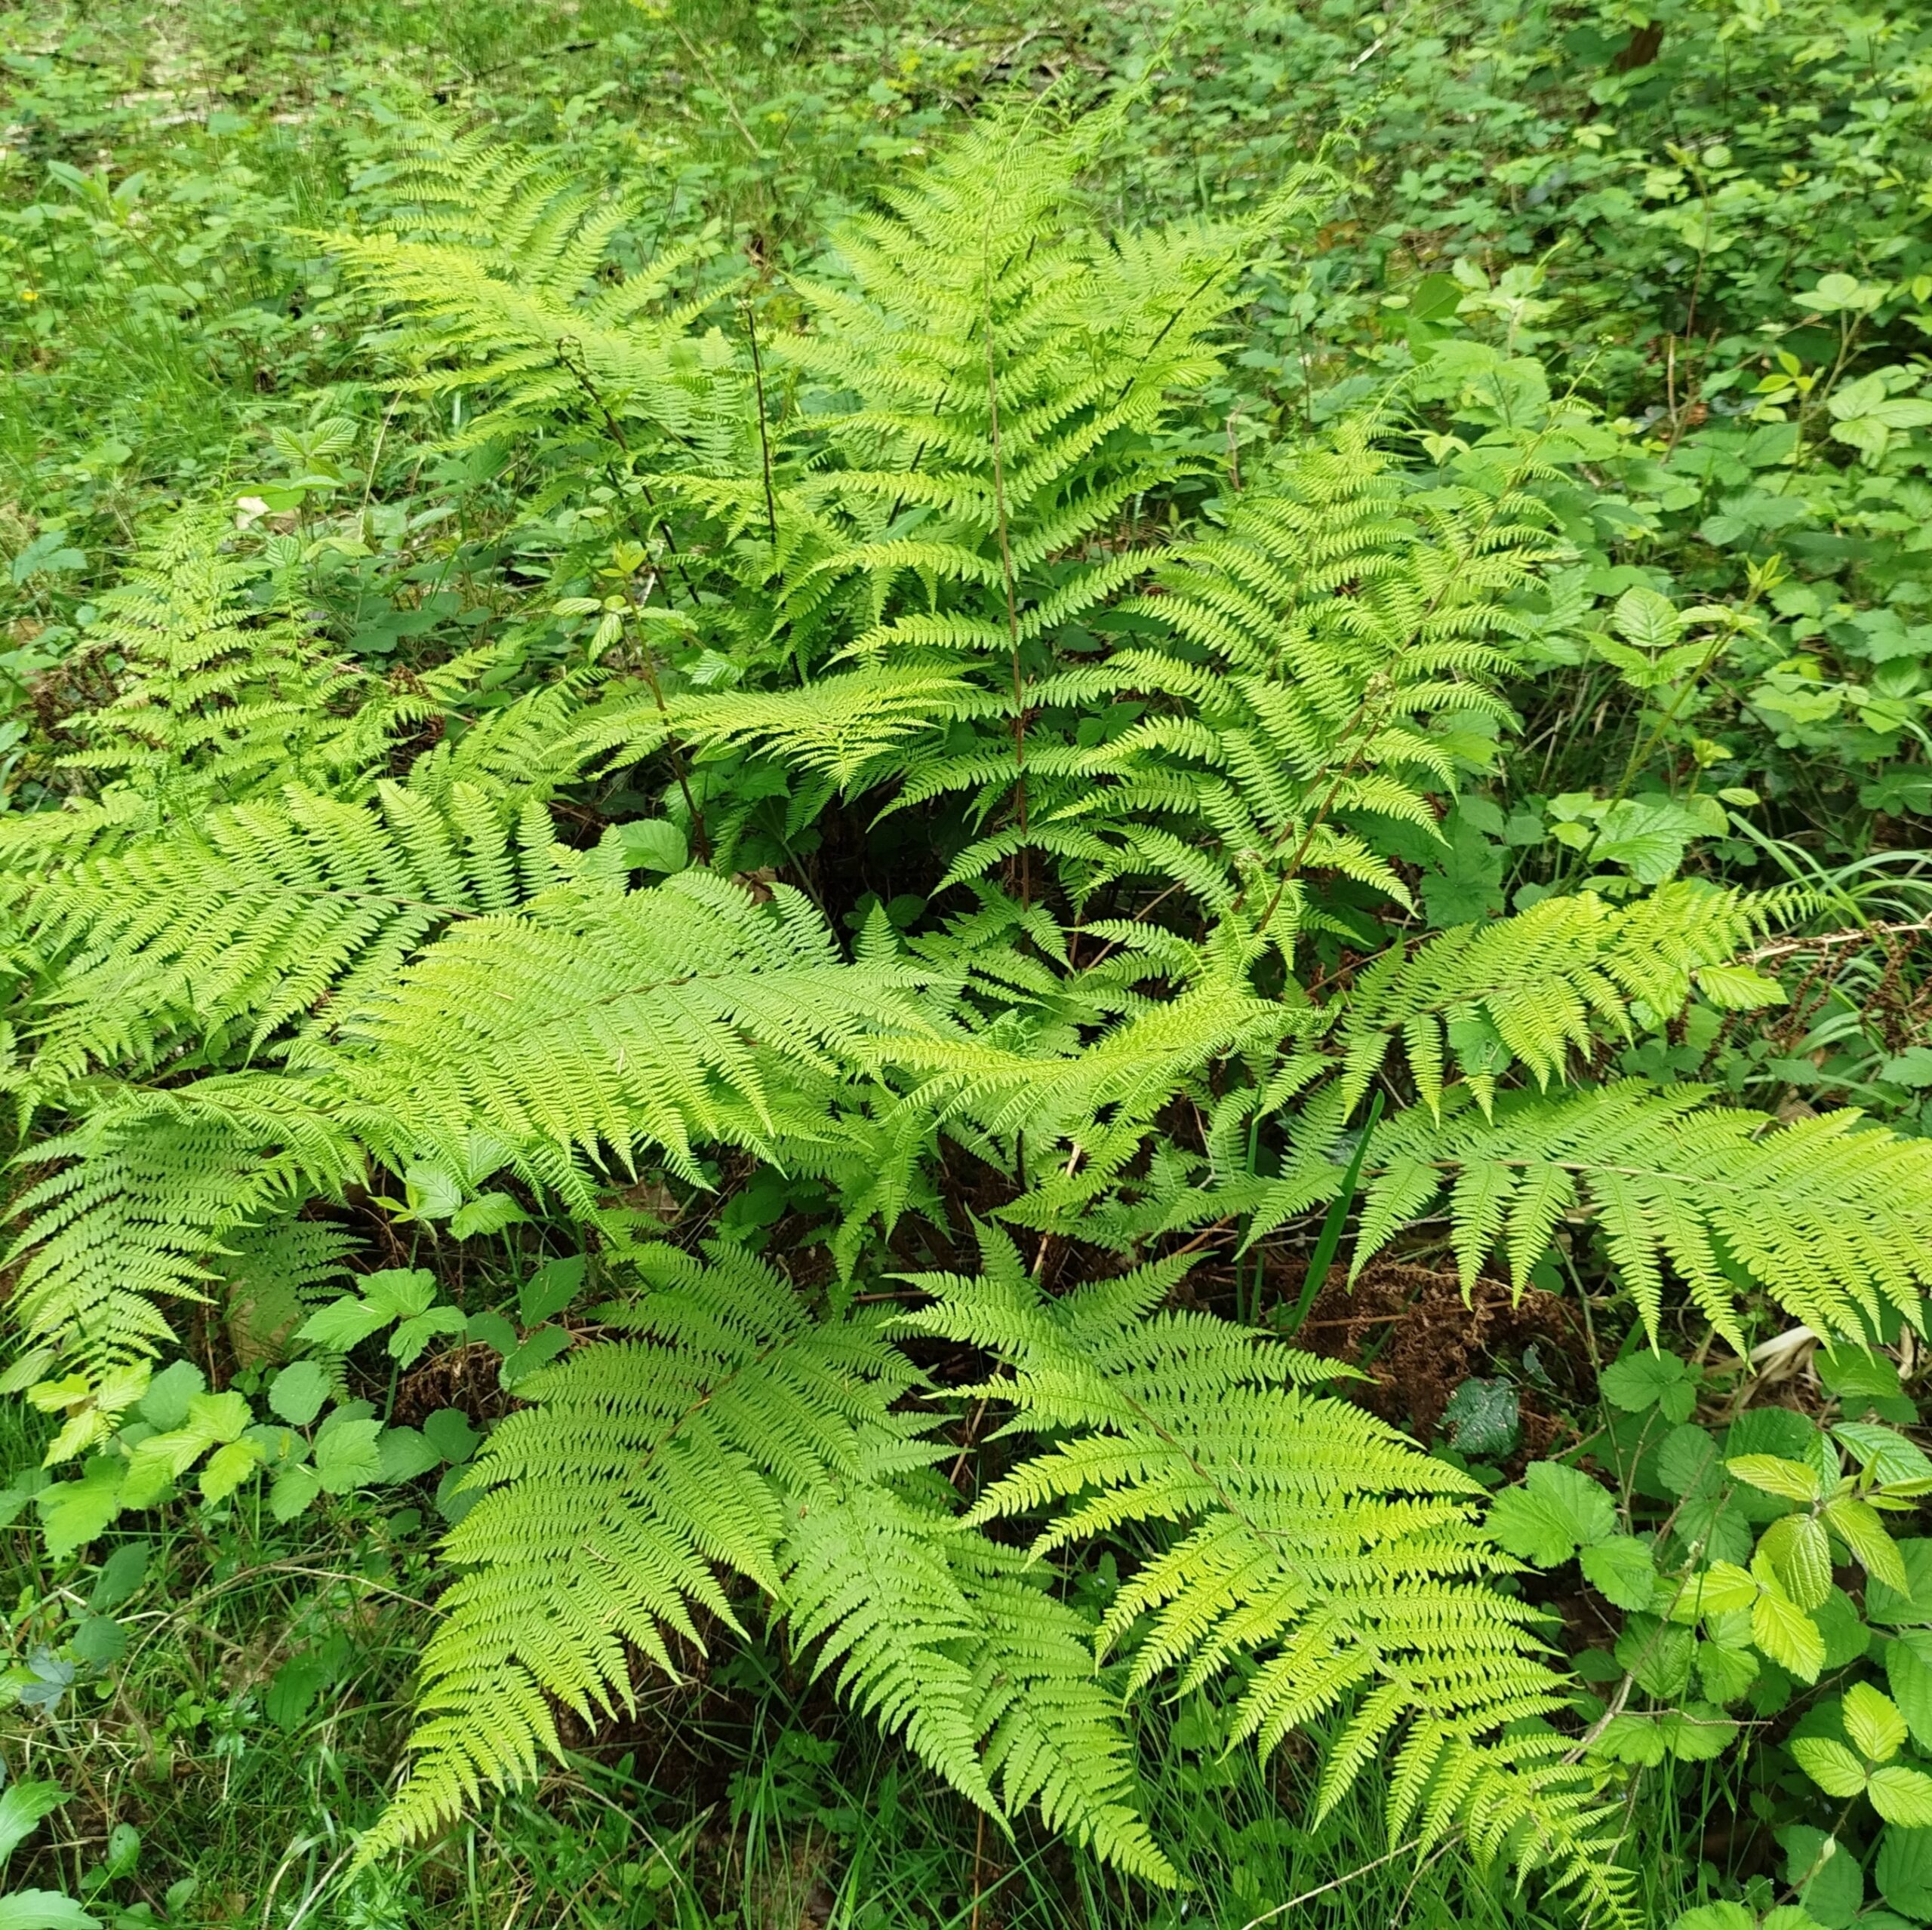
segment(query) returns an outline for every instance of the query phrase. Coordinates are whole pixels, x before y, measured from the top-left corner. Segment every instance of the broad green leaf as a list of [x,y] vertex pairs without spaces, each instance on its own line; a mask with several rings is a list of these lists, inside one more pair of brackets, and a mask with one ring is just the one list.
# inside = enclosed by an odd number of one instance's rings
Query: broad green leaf
[[1921,1749],[1932,1749],[1932,1631],[1913,1630],[1885,1644],[1884,1658],[1888,1687],[1913,1739]]
[[403,1320],[390,1336],[386,1345],[389,1354],[405,1367],[414,1363],[437,1334],[458,1335],[467,1332],[468,1318],[459,1308],[448,1305],[433,1308],[424,1313]]
[[1907,1727],[1898,1709],[1889,1698],[1867,1683],[1860,1682],[1845,1691],[1841,1713],[1847,1736],[1854,1747],[1869,1762],[1884,1763],[1896,1755],[1906,1739]]
[[3,1864],[48,1815],[67,1800],[67,1792],[58,1784],[46,1779],[25,1779],[10,1784],[0,1795],[0,1865]]
[[306,1427],[312,1422],[326,1401],[330,1391],[330,1379],[321,1367],[313,1361],[300,1361],[281,1369],[270,1384],[267,1397],[270,1411],[294,1427]]
[[428,1415],[422,1423],[422,1431],[441,1459],[454,1464],[466,1461],[482,1437],[471,1424],[467,1415],[457,1409],[451,1408],[436,1410]]
[[1920,1919],[1932,1919],[1932,1829],[1888,1826],[1881,1835],[1873,1872],[1878,1888],[1888,1905],[1909,1917]]
[[192,1361],[180,1360],[154,1375],[138,1406],[140,1416],[159,1431],[166,1433],[180,1427],[186,1421],[189,1400],[205,1391],[207,1383],[202,1369]]
[[1681,628],[1676,611],[1669,601],[1654,590],[1637,586],[1626,592],[1614,609],[1612,620],[1618,633],[1633,647],[1653,653],[1668,647],[1676,641]]
[[445,1169],[426,1163],[417,1163],[408,1167],[404,1176],[410,1209],[418,1218],[445,1221],[457,1212],[463,1204],[461,1183]]
[[278,1474],[269,1491],[270,1511],[277,1522],[287,1522],[306,1511],[322,1492],[321,1480],[315,1469],[305,1464],[288,1467]]
[[1841,1930],[1856,1916],[1864,1898],[1864,1875],[1859,1858],[1847,1845],[1810,1826],[1792,1825],[1777,1830],[1777,1839],[1786,1852],[1782,1879],[1800,1902],[1826,1930]]
[[131,1599],[146,1579],[153,1544],[139,1540],[118,1547],[102,1564],[100,1572],[88,1597],[88,1607],[94,1613],[106,1615]]
[[420,1269],[386,1269],[365,1275],[359,1283],[361,1292],[371,1306],[389,1318],[405,1319],[425,1313],[435,1301],[438,1286],[433,1273]]
[[617,837],[626,867],[660,874],[672,874],[684,870],[690,860],[685,833],[678,826],[666,819],[639,819],[612,827],[605,833],[605,838]]
[[199,1477],[199,1486],[205,1501],[212,1504],[226,1498],[260,1464],[265,1456],[259,1442],[245,1438],[226,1443],[213,1453]]
[[1624,1710],[1611,1717],[1590,1746],[1590,1754],[1595,1758],[1620,1763],[1636,1768],[1653,1768],[1663,1763],[1669,1752],[1663,1733],[1657,1721],[1649,1715]]
[[322,1489],[332,1495],[341,1495],[381,1479],[381,1459],[377,1443],[382,1427],[374,1419],[356,1418],[344,1421],[318,1435],[314,1446],[315,1471]]
[[1758,1597],[1758,1584],[1745,1570],[1734,1563],[1721,1561],[1712,1563],[1703,1572],[1686,1578],[1670,1608],[1671,1619],[1687,1622],[1750,1609]]
[[1667,1492],[1681,1497],[1714,1493],[1722,1483],[1724,1464],[1716,1441],[1707,1430],[1687,1423],[1672,1428],[1660,1445],[1657,1458],[1657,1477]]
[[1724,1464],[1732,1475],[1761,1490],[1800,1504],[1816,1501],[1821,1492],[1820,1478],[1814,1470],[1800,1463],[1769,1455],[1746,1455],[1732,1457]]
[[1910,1587],[1900,1591],[1874,1575],[1865,1592],[1867,1619],[1881,1625],[1915,1627],[1932,1624],[1932,1539],[1902,1537],[1896,1544]]
[[120,1512],[124,1464],[103,1458],[88,1464],[78,1480],[42,1489],[35,1498],[49,1556],[57,1560],[63,1560],[103,1532]]
[[1712,1642],[1700,1643],[1695,1655],[1697,1677],[1707,1700],[1720,1705],[1734,1701],[1746,1694],[1758,1676],[1760,1665],[1756,1654],[1750,1649],[1736,1648]]
[[1771,1523],[1759,1540],[1759,1554],[1770,1561],[1785,1591],[1801,1609],[1815,1609],[1823,1603],[1832,1590],[1832,1566],[1828,1537],[1821,1523],[1811,1515],[1791,1515]]
[[1932,1827],[1932,1775],[1891,1763],[1872,1772],[1866,1790],[1877,1812],[1888,1823],[1913,1828]]
[[1647,1693],[1661,1701],[1675,1701],[1687,1692],[1696,1644],[1689,1628],[1663,1622],[1651,1615],[1631,1615],[1614,1649],[1615,1657]]
[[386,1429],[378,1438],[377,1443],[381,1480],[396,1483],[412,1478],[441,1465],[443,1458],[420,1431],[410,1427]]
[[1554,1566],[1571,1558],[1579,1548],[1607,1538],[1617,1531],[1616,1512],[1610,1496],[1598,1483],[1577,1471],[1551,1461],[1531,1464],[1520,1487],[1507,1489],[1498,1495],[1489,1516],[1491,1533],[1506,1550],[1541,1566]]
[[1631,1611],[1649,1609],[1658,1579],[1650,1547],[1629,1535],[1616,1535],[1583,1550],[1580,1558],[1582,1572],[1592,1587],[1617,1606]]
[[1802,1682],[1815,1683],[1825,1658],[1825,1644],[1816,1623],[1781,1593],[1765,1589],[1752,1609],[1752,1640],[1761,1652]]
[[1673,1919],[1669,1930],[1758,1930],[1758,1920],[1754,1913],[1740,1904],[1729,1901],[1700,1906]]
[[1849,1448],[1861,1466],[1878,1482],[1887,1486],[1932,1479],[1932,1461],[1916,1445],[1892,1429],[1872,1422],[1850,1422],[1832,1428],[1832,1436]]
[[518,1298],[518,1316],[524,1327],[534,1327],[560,1314],[583,1289],[586,1265],[582,1255],[573,1255],[552,1261],[537,1268],[519,1289]]
[[528,1216],[512,1194],[493,1191],[463,1205],[450,1219],[449,1227],[452,1237],[459,1240],[493,1234],[526,1220]]
[[1695,1762],[1716,1759],[1728,1750],[1739,1733],[1739,1724],[1715,1706],[1694,1704],[1681,1710],[1665,1711],[1657,1719],[1659,1729],[1668,1752],[1681,1760]]
[[110,1616],[87,1615],[75,1623],[70,1640],[76,1658],[95,1666],[106,1667],[120,1660],[128,1650],[128,1637],[125,1627]]
[[1787,1744],[1791,1753],[1808,1777],[1828,1794],[1839,1799],[1849,1799],[1865,1790],[1867,1779],[1865,1767],[1852,1750],[1842,1744],[1822,1736],[1795,1737]]
[[0,1930],[100,1930],[100,1922],[78,1902],[58,1892],[29,1889],[0,1896]]
[[352,1294],[332,1301],[310,1314],[294,1338],[345,1353],[391,1322],[396,1317]]
[[1693,1369],[1677,1356],[1646,1352],[1637,1352],[1604,1368],[1598,1382],[1604,1397],[1623,1410],[1635,1413],[1656,1405],[1673,1423],[1685,1421],[1695,1407],[1697,1383]]
[[1856,1560],[1869,1573],[1897,1590],[1906,1590],[1907,1580],[1903,1559],[1877,1511],[1853,1496],[1842,1495],[1827,1504],[1822,1512],[1825,1523],[1845,1544]]

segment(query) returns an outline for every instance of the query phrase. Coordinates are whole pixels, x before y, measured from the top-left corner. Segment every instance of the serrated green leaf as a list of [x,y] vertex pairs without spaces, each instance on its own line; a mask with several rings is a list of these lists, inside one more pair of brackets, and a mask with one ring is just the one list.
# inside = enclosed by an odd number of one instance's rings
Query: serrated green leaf
[[1873,1873],[1881,1895],[1891,1907],[1913,1919],[1932,1919],[1932,1830],[1891,1825],[1881,1834]]
[[1870,1763],[1884,1763],[1896,1755],[1906,1739],[1907,1727],[1896,1704],[1869,1683],[1860,1682],[1846,1690],[1842,1706],[1842,1717],[1848,1738],[1854,1747]]
[[1912,1738],[1921,1750],[1932,1749],[1932,1631],[1915,1630],[1886,1643],[1884,1653],[1887,1686]]
[[1787,1745],[1793,1757],[1810,1779],[1829,1795],[1842,1799],[1857,1796],[1866,1789],[1867,1779],[1865,1767],[1852,1750],[1844,1744],[1823,1736],[1795,1737]]
[[1895,1590],[1905,1590],[1908,1584],[1903,1562],[1878,1511],[1857,1498],[1844,1495],[1828,1503],[1822,1511],[1823,1522],[1844,1541],[1854,1558],[1870,1574]]
[[1724,1464],[1730,1474],[1761,1491],[1801,1504],[1816,1501],[1822,1491],[1820,1477],[1814,1470],[1800,1463],[1769,1455],[1746,1455],[1732,1457]]
[[1589,1584],[1616,1606],[1631,1610],[1648,1609],[1656,1590],[1657,1575],[1649,1546],[1628,1535],[1616,1535],[1582,1550],[1580,1566]]
[[226,1498],[261,1464],[265,1456],[259,1442],[243,1438],[224,1444],[211,1455],[199,1477],[199,1486],[204,1501],[212,1504]]
[[1825,1600],[1832,1590],[1832,1565],[1828,1537],[1820,1520],[1810,1515],[1791,1515],[1770,1523],[1760,1538],[1758,1553],[1771,1563],[1782,1587],[1798,1608],[1816,1610]]
[[1913,1828],[1932,1827],[1932,1775],[1891,1763],[1872,1772],[1866,1789],[1877,1812],[1888,1823]]
[[271,1412],[294,1427],[306,1427],[315,1418],[327,1400],[331,1388],[328,1375],[316,1363],[301,1360],[282,1369],[270,1384],[267,1399]]
[[1682,1412],[1666,1413],[1666,1418],[1679,1421],[1686,1418],[1696,1397],[1694,1371],[1677,1356],[1639,1351],[1605,1367],[1599,1377],[1598,1387],[1604,1398],[1625,1412],[1637,1412],[1660,1404],[1674,1392],[1687,1398]]
[[1579,1548],[1606,1539],[1617,1531],[1614,1504],[1600,1485],[1579,1471],[1552,1462],[1538,1462],[1526,1470],[1523,1485],[1500,1493],[1491,1511],[1490,1528],[1499,1544],[1510,1553],[1542,1566],[1554,1566],[1573,1557]]
[[322,1490],[333,1495],[342,1495],[380,1479],[381,1462],[377,1443],[381,1424],[374,1419],[358,1418],[343,1422],[318,1436],[314,1446],[315,1471]]
[[1815,1682],[1824,1661],[1825,1645],[1816,1622],[1789,1600],[1767,1589],[1761,1592],[1752,1611],[1752,1640],[1761,1652],[1801,1682]]

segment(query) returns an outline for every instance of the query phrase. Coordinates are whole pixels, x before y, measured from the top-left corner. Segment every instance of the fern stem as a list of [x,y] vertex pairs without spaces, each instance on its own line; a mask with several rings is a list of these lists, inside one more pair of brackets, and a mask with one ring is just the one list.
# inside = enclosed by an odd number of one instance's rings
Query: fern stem
[[[1029,806],[1025,756],[1026,718],[1015,583],[1004,484],[995,350],[990,269],[984,278],[984,324],[986,379],[996,520],[1010,646],[1014,714],[1012,727],[1017,770],[1016,799],[1018,825],[1023,839],[1028,833]],[[1024,846],[1019,853],[1022,903],[1030,905],[1030,861]]]
[[773,550],[775,567],[777,535],[773,481],[773,469],[761,358],[752,304],[748,297],[743,306],[753,371],[761,452],[763,491],[767,512],[768,536]]
[[[678,576],[693,604],[697,602],[697,593],[685,570],[675,536],[647,483],[633,474],[632,478],[656,520],[654,525],[641,524],[613,466],[606,462],[606,473],[641,543],[648,552],[652,529],[661,533]],[[559,338],[555,347],[558,361],[583,389],[601,418],[608,433],[629,463],[631,453],[623,432],[580,357],[573,358],[568,338]]]

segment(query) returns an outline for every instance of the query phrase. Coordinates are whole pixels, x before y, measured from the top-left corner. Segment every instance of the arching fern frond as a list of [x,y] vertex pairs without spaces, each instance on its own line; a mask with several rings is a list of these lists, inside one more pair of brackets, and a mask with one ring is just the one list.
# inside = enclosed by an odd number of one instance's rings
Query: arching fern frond
[[1761,1289],[1815,1331],[1868,1341],[1890,1308],[1915,1328],[1922,1323],[1924,1289],[1932,1283],[1932,1144],[1863,1127],[1860,1114],[1847,1109],[1781,1124],[1744,1110],[1708,1105],[1700,1088],[1656,1089],[1626,1080],[1556,1099],[1517,1093],[1498,1102],[1493,1120],[1447,1093],[1440,1125],[1419,1111],[1377,1132],[1355,1264],[1358,1269],[1400,1228],[1446,1206],[1466,1280],[1499,1248],[1521,1283],[1561,1222],[1592,1223],[1653,1335],[1662,1314],[1667,1275],[1681,1282],[1699,1311],[1740,1354],[1747,1350],[1736,1305],[1740,1292]]
[[[1231,1675],[1239,1683],[1233,1733],[1268,1750],[1314,1719],[1339,1710],[1348,1718],[1323,1778],[1320,1808],[1332,1809],[1373,1750],[1405,1730],[1394,1774],[1411,1787],[1447,1788],[1446,1819],[1484,1842],[1505,1812],[1526,1826],[1508,1830],[1512,1853],[1550,1888],[1577,1888],[1614,1916],[1623,1913],[1628,1880],[1609,1867],[1611,1841],[1592,1776],[1512,1735],[1564,1706],[1564,1683],[1544,1662],[1534,1610],[1490,1585],[1509,1566],[1478,1525],[1478,1484],[1360,1411],[1299,1388],[1331,1369],[1210,1316],[1155,1311],[1186,1263],[1170,1261],[1049,1298],[1004,1235],[989,1234],[980,1277],[912,1276],[934,1303],[905,1324],[992,1351],[1005,1370],[975,1392],[1013,1405],[1018,1425],[1053,1442],[989,1488],[969,1520],[1044,1515],[1036,1554],[1140,1523],[1160,1523],[1164,1543],[1125,1583],[1100,1627],[1103,1650],[1135,1636],[1131,1690],[1176,1670],[1183,1689]],[[1479,1763],[1482,1796],[1447,1775],[1451,1762]]]
[[21,909],[26,934],[51,977],[26,1025],[38,1050],[23,1089],[55,1089],[91,1066],[148,1067],[187,1039],[226,1034],[253,1047],[313,1013],[321,1024],[392,978],[404,961],[450,921],[504,908],[571,874],[540,806],[523,807],[469,783],[452,783],[437,800],[384,780],[369,806],[295,786],[72,865],[31,889]]
[[694,457],[707,469],[728,468],[746,438],[746,383],[721,337],[694,336],[690,325],[708,303],[680,303],[672,292],[701,245],[690,243],[620,274],[611,246],[639,211],[635,191],[601,193],[552,162],[474,136],[457,137],[425,128],[382,187],[376,221],[366,229],[320,235],[354,286],[398,315],[384,346],[417,369],[407,386],[431,396],[477,392],[486,404],[460,433],[460,442],[499,444],[558,433],[615,441],[617,455]]
[[917,1472],[940,1451],[922,1440],[931,1422],[892,1410],[915,1378],[875,1311],[814,1321],[787,1281],[741,1251],[718,1244],[706,1263],[666,1246],[635,1253],[647,1292],[607,1318],[629,1338],[584,1348],[525,1384],[531,1402],[494,1432],[469,1481],[483,1497],[448,1538],[448,1554],[467,1569],[443,1600],[446,1619],[426,1649],[410,1781],[358,1852],[363,1862],[448,1820],[491,1784],[524,1781],[558,1745],[552,1698],[589,1719],[635,1703],[628,1644],[674,1675],[673,1640],[704,1648],[700,1615],[737,1630],[733,1578],[763,1589],[851,1701],[895,1732],[968,1799],[996,1814],[1028,1804],[1141,1876],[1171,1882],[1174,1875],[1131,1802],[1134,1779],[1118,1702],[1094,1677],[1089,1627],[1036,1584],[1017,1557],[967,1531]]

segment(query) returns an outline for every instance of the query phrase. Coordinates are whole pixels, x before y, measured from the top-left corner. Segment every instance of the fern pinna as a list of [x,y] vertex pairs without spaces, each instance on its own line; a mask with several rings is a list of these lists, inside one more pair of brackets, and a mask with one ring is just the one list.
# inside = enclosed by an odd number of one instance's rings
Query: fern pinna
[[[1320,191],[1297,180],[1254,223],[1104,236],[1081,192],[1109,123],[1050,133],[1022,120],[981,128],[847,235],[791,333],[724,327],[743,290],[669,300],[675,264],[617,272],[629,211],[518,158],[462,144],[417,149],[380,223],[337,245],[383,316],[405,398],[475,392],[470,446],[549,452],[537,496],[600,530],[597,595],[552,599],[535,656],[481,649],[382,677],[323,647],[288,546],[266,555],[205,515],[163,533],[115,605],[114,693],[32,752],[46,806],[0,823],[21,1157],[11,1388],[65,1418],[54,1454],[75,1541],[220,1440],[219,1495],[294,1446],[212,1408],[137,1460],[130,1417],[191,1318],[282,1298],[264,1345],[322,1361],[339,1387],[388,1323],[389,1360],[496,1325],[372,1246],[369,1225],[408,1224],[438,1268],[494,1239],[518,1265],[560,1247],[592,1268],[603,1304],[552,1344],[463,1483],[406,1783],[363,1859],[428,1833],[560,1747],[559,1708],[589,1721],[634,1701],[638,1676],[781,1622],[800,1655],[968,1800],[1011,1825],[1027,1810],[1140,1881],[1186,1880],[1147,1823],[1134,1751],[1137,1710],[1166,1683],[1218,1698],[1259,1748],[1309,1726],[1330,1733],[1321,1806],[1382,1756],[1396,1844],[1463,1838],[1611,1920],[1628,1904],[1602,1768],[1581,1762],[1561,1677],[1465,1474],[1346,1403],[1327,1366],[1186,1296],[1352,1210],[1355,1268],[1393,1243],[1444,1237],[1466,1283],[1497,1259],[1520,1286],[1559,1237],[1621,1281],[1654,1332],[1679,1297],[1735,1346],[1767,1302],[1829,1334],[1918,1317],[1932,1255],[1932,1154],[1841,1111],[1788,1123],[1607,1071],[1698,1001],[1743,1023],[1783,994],[1749,955],[1802,900],[1597,876],[1494,920],[1429,931],[1415,911],[1412,851],[1496,765],[1567,550],[1536,449],[1445,469],[1417,455],[1390,404],[1218,480],[1190,415],[1251,268]],[[783,1269],[716,1198],[764,1188],[795,1203]],[[1127,1575],[1104,1615],[1062,1584],[1099,1548]],[[848,872],[904,887],[866,904]]]

